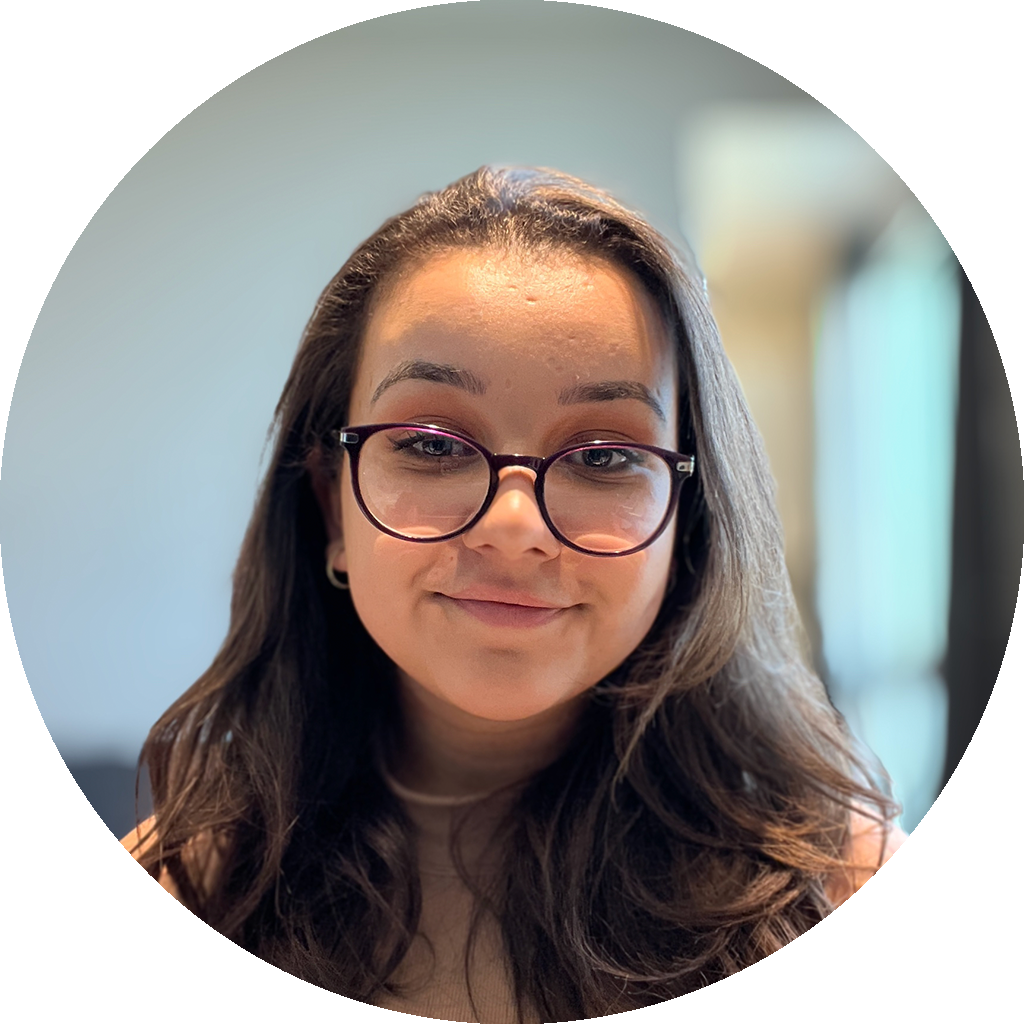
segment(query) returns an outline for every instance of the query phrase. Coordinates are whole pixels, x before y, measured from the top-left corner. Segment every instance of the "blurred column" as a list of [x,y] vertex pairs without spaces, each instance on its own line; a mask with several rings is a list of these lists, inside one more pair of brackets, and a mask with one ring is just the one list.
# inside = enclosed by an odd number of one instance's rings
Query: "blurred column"
[[952,583],[949,624],[949,642],[945,671],[949,694],[948,739],[942,782],[946,782],[961,759],[988,701],[1005,652],[1019,590],[1024,539],[1024,487],[1019,437],[1009,388],[996,345],[978,298],[962,270],[959,281],[962,299],[959,404],[956,439]]
[[915,202],[904,207],[856,267],[835,288],[822,323],[816,371],[817,424],[818,598],[825,661],[833,699],[858,735],[877,754],[892,777],[895,795],[904,805],[903,826],[913,829],[930,805],[940,785],[946,735],[947,697],[940,666],[946,651],[950,582],[959,299],[956,264],[940,232]]
[[797,605],[816,661],[821,648],[815,600],[814,420],[813,381],[814,322],[821,291],[830,284],[835,257],[833,240],[808,224],[780,223],[768,229],[718,233],[705,261],[711,299],[727,352],[741,380],[746,398],[761,432],[778,487],[778,503],[785,534],[786,559]]

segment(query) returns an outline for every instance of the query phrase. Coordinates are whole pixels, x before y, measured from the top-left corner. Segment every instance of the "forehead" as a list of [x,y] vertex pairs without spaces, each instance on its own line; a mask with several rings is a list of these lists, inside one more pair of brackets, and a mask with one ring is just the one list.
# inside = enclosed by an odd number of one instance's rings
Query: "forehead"
[[496,250],[470,250],[441,254],[404,273],[381,296],[371,312],[365,333],[353,404],[362,407],[394,366],[409,360],[426,360],[469,370],[489,388],[537,392],[608,380],[639,381],[652,390],[668,412],[675,402],[675,356],[668,331],[655,302],[633,275],[603,260],[558,251],[541,256]]

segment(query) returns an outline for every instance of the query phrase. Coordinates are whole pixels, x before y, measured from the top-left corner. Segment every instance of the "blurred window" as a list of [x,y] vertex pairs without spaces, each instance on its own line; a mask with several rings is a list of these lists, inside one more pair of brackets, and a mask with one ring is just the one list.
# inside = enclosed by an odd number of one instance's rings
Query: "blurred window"
[[940,668],[946,651],[950,588],[959,316],[958,266],[941,233],[917,205],[902,207],[884,232],[826,299],[818,336],[815,367],[817,574],[817,605],[824,661],[833,698],[861,739],[880,757],[893,779],[896,795],[904,804],[903,827],[913,828],[930,806],[941,783],[946,741],[947,694]]

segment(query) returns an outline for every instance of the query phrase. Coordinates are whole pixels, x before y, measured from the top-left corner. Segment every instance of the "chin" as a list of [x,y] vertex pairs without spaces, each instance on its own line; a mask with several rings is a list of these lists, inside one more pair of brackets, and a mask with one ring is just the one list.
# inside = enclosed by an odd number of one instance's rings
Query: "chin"
[[498,722],[523,721],[543,714],[574,700],[591,688],[591,682],[580,683],[577,679],[546,679],[533,672],[527,679],[520,675],[497,674],[481,672],[452,684],[455,674],[448,676],[443,685],[432,687],[434,693],[446,702],[473,717]]

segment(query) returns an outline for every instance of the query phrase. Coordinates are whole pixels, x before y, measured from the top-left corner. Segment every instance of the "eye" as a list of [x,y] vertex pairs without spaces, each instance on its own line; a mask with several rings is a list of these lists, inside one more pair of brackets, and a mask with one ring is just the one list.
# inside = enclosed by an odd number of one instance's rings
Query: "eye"
[[423,433],[412,433],[402,437],[391,438],[394,451],[402,451],[430,458],[456,458],[471,457],[478,454],[475,449],[454,437]]
[[617,459],[621,461],[623,458],[622,454],[610,449],[595,449],[579,453],[582,461],[589,468],[607,468],[615,464]]
[[569,454],[565,457],[565,461],[582,469],[597,471],[612,471],[624,469],[641,463],[646,455],[642,450],[630,448],[595,447],[576,451]]
[[457,449],[466,447],[452,439],[436,437],[426,437],[410,446],[428,456],[445,457],[450,457],[457,454]]

